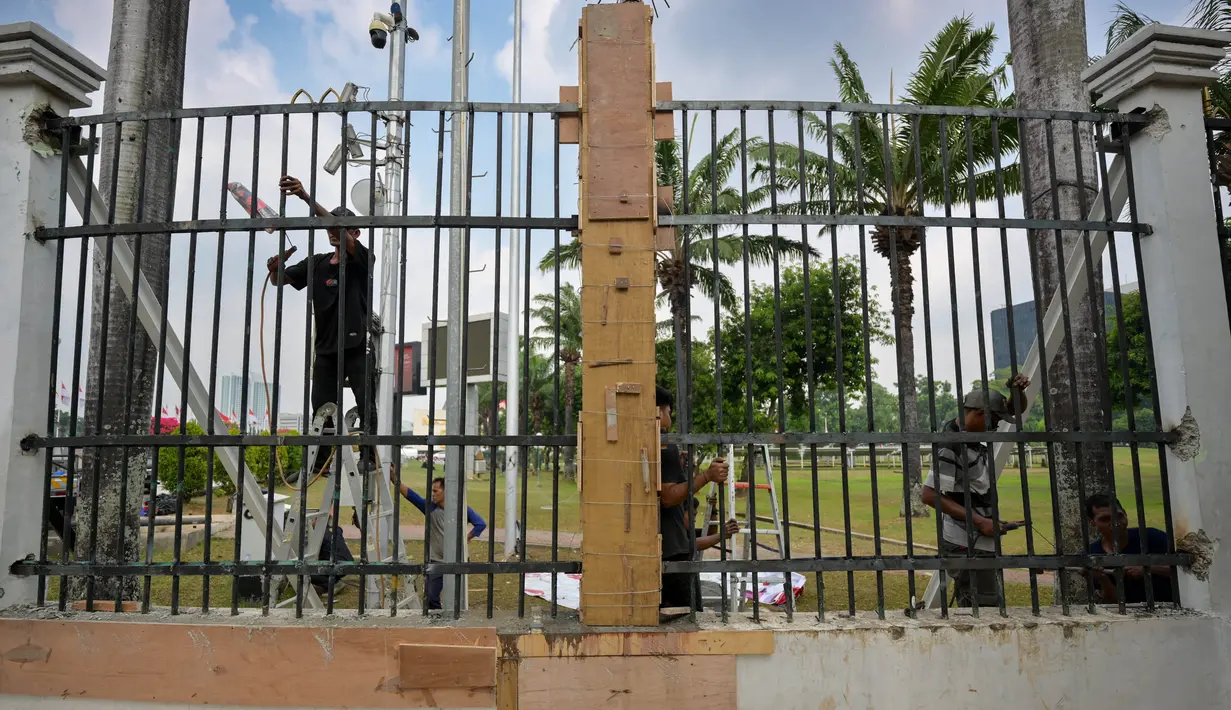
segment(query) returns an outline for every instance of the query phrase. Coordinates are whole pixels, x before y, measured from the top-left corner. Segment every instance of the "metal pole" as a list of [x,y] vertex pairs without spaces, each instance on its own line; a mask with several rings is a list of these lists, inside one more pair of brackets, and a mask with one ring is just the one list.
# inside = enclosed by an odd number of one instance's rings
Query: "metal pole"
[[[506,402],[506,433],[511,436],[519,434],[520,414],[520,338],[521,306],[520,300],[521,284],[521,231],[513,229],[510,238],[510,254],[508,352]],[[507,447],[506,453],[504,556],[508,557],[514,554],[516,547],[515,530],[519,476],[519,448]],[[514,114],[512,127],[511,214],[516,217],[521,216],[520,193],[521,167],[521,114]],[[522,0],[514,0],[514,25],[512,99],[515,104],[521,102],[522,48]]]
[[[450,231],[447,291],[446,434],[459,435],[463,433],[462,405],[465,394],[465,372],[463,368],[463,336],[468,316],[463,311],[463,295],[468,279],[464,262],[465,244],[465,230],[453,227]],[[458,509],[465,510],[465,482],[462,470],[464,447],[450,444],[447,448],[445,468],[446,484],[444,562],[460,562],[456,542],[462,531],[463,517],[459,517]],[[454,0],[452,87],[451,100],[456,103],[468,101],[469,25],[470,10],[469,0]],[[450,209],[452,216],[464,215],[467,184],[466,165],[467,112],[453,112],[451,119],[450,138],[452,147]],[[458,576],[445,574],[442,595],[443,612],[449,616],[456,611],[455,599]],[[461,583],[465,585],[465,576],[460,576]]]
[[[379,433],[396,434],[401,432],[401,422],[393,423],[395,379],[398,370],[395,349],[398,330],[398,279],[400,239],[397,229],[387,228],[383,231],[381,270],[381,335],[379,341],[379,384],[377,394],[377,416]],[[384,116],[386,131],[386,160],[384,182],[383,215],[392,215],[400,212],[403,162],[408,157],[401,155],[403,113],[393,111]],[[392,27],[390,41],[388,93],[390,101],[401,101],[404,97],[404,70],[407,22],[403,20]],[[388,467],[391,479],[394,471],[396,447],[387,445],[379,447],[380,460]]]

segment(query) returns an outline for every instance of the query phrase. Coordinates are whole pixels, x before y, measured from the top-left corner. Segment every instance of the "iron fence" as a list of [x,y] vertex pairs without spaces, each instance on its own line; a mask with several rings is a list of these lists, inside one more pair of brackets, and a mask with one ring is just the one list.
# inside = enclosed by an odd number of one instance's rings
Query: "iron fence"
[[[64,146],[60,221],[35,235],[59,243],[48,433],[24,442],[47,457],[41,553],[17,568],[40,577],[39,599],[59,604],[141,598],[141,607],[212,608],[228,585],[232,614],[242,605],[240,580],[259,580],[258,606],[313,606],[310,578],[357,577],[356,610],[368,611],[371,578],[392,614],[408,594],[398,577],[485,575],[486,614],[528,613],[526,574],[550,574],[549,611],[557,615],[561,575],[582,572],[560,540],[576,528],[565,461],[574,443],[569,370],[584,356],[570,331],[565,274],[580,261],[569,249],[578,218],[561,213],[561,119],[574,104],[370,103],[190,109],[52,119],[45,129]],[[677,238],[656,253],[665,322],[659,344],[659,383],[675,391],[678,427],[663,442],[683,448],[686,473],[719,454],[744,467],[743,487],[712,487],[716,515],[688,525],[690,550],[744,506],[743,550],[719,539],[717,558],[664,562],[664,573],[717,574],[716,605],[725,620],[748,591],[754,618],[762,617],[761,580],[771,574],[784,580],[784,614],[874,611],[883,618],[896,602],[913,616],[926,597],[916,573],[994,571],[998,611],[1025,600],[1036,614],[1047,602],[1046,577],[1054,574],[1063,612],[1074,602],[1155,605],[1163,588],[1179,604],[1175,569],[1189,560],[1175,550],[1163,446],[1175,439],[1161,430],[1139,239],[1151,229],[1136,219],[1129,133],[1148,119],[1137,115],[793,102],[664,102],[658,110],[676,112],[679,140],[659,145],[659,181],[677,188],[658,218]],[[313,265],[308,267],[303,318],[286,317],[283,289],[276,289],[272,329],[263,324],[265,295],[255,304],[259,249],[284,254],[300,229],[312,255],[321,229],[367,229],[369,250],[378,256],[376,229],[394,230],[400,300],[393,325],[398,343],[408,343],[407,322],[440,325],[442,234],[457,229],[469,275],[475,249],[490,242],[491,281],[466,276],[460,312],[505,306],[501,274],[523,268],[521,370],[520,436],[501,436],[499,318],[493,332],[481,432],[438,434],[433,427],[440,396],[428,388],[428,433],[374,433],[367,419],[358,434],[259,431],[248,417],[253,354],[264,357],[266,331],[273,336],[268,421],[289,409],[279,387],[304,387],[296,402],[311,415]],[[322,517],[340,527],[345,453],[352,448],[393,447],[391,483],[420,481],[430,497],[437,447],[482,447],[491,462],[514,446],[521,462],[517,554],[502,561],[489,535],[485,562],[430,560],[434,527],[426,517],[418,562],[396,541],[392,559],[370,559],[368,542],[382,534],[362,466],[358,560],[315,559],[307,530],[313,492],[332,484]],[[336,142],[386,150],[404,165],[395,214],[288,216],[284,194],[273,213],[233,212],[228,187],[245,166],[254,207],[271,179],[301,167],[313,200],[330,193],[317,146]],[[990,525],[1021,515],[1021,538],[991,536],[993,550],[948,549],[941,516],[888,518],[917,504],[926,471],[916,463],[920,444],[955,452],[983,451],[990,468]],[[215,551],[215,487],[228,450],[236,463],[264,455],[263,480],[238,465],[236,520],[251,512],[263,529],[263,553],[244,559],[241,522],[229,550]],[[990,421],[997,383],[1029,371],[1031,405],[998,431],[967,431],[966,408]],[[526,120],[524,217],[505,214],[506,163],[506,124],[522,115]],[[469,200],[448,215],[444,201],[446,134],[464,118]],[[1103,555],[1084,501],[1126,487],[1124,520],[1113,513]],[[316,461],[290,482],[279,464],[287,449],[334,448],[331,476],[311,475]],[[156,485],[161,472],[170,483],[175,521],[170,554],[155,553]],[[237,431],[220,431],[219,377],[226,366],[242,372]],[[139,144],[132,218],[116,213],[124,143]],[[193,459],[202,466],[204,534],[199,550],[187,543]],[[380,124],[393,118],[435,151],[414,162],[408,130],[400,146],[379,145]],[[146,429],[168,404],[204,423],[199,431]],[[759,522],[766,496],[780,522],[776,554],[765,557]],[[547,450],[550,496],[531,489],[526,464]],[[511,264],[500,239],[509,230],[526,230],[524,260]],[[999,460],[1015,448],[1020,486],[997,486]],[[1008,332],[989,334],[986,307],[1003,294]],[[953,497],[969,520],[980,506],[966,475]],[[402,475],[404,446],[427,447],[423,471]],[[343,335],[348,262],[338,263],[338,335]],[[988,345],[1009,347],[1008,373],[989,371]],[[1014,304],[1025,295],[1036,303],[1034,322],[1014,323]],[[362,265],[367,312],[375,301],[377,269]],[[497,527],[497,474],[486,484],[488,522]],[[337,202],[352,204],[347,159],[341,160]],[[53,556],[48,523],[55,520],[62,497],[61,552]],[[1042,470],[1029,468],[1026,449],[1034,443],[1049,447]],[[367,164],[367,205],[379,202],[376,162]],[[278,490],[299,494],[290,515],[278,521]],[[425,371],[430,384],[446,364],[429,344]],[[192,362],[208,372],[198,401],[188,383]],[[1114,313],[1083,293],[1101,290],[1109,275]],[[796,599],[792,573],[812,573],[812,591]],[[464,561],[460,507],[448,542]],[[1018,328],[1036,332],[1035,349],[1016,352]],[[499,597],[502,575],[517,575],[516,600]],[[944,574],[933,584],[942,615],[950,609]],[[398,540],[405,517],[395,491],[391,522]],[[172,178],[153,185],[146,177],[161,159]],[[143,542],[134,499],[150,501]],[[68,219],[75,188],[84,207],[80,226]],[[107,504],[123,512],[113,530],[98,514]],[[835,475],[820,464],[823,449],[838,451]],[[279,152],[276,172],[262,164],[262,146]],[[914,253],[917,249],[922,310],[915,311]],[[492,173],[493,190],[474,189],[480,168]],[[867,471],[855,468],[848,453],[867,448]],[[458,471],[444,485],[481,490]],[[1127,555],[1121,548],[1130,527],[1141,548]],[[973,613],[979,610],[979,575],[970,575]],[[330,581],[323,607],[332,613],[338,594]],[[341,357],[333,400],[344,401]],[[1166,549],[1154,549],[1152,527],[1166,534]],[[246,251],[227,262],[237,232]],[[364,356],[362,381],[381,369]],[[874,454],[892,450],[904,472]],[[217,215],[207,214],[213,187],[219,188]],[[461,372],[468,372],[472,348],[463,343]],[[212,274],[198,267],[216,245]],[[396,398],[393,421],[403,421],[403,399]]]

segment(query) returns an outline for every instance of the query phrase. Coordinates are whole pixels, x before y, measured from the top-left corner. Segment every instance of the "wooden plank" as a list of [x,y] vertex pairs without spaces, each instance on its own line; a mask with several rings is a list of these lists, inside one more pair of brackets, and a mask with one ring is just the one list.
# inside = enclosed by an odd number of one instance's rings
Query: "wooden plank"
[[[655,112],[655,140],[665,141],[674,140],[675,136],[674,129],[674,112],[670,111]],[[672,82],[656,82],[655,87],[655,101],[672,101]]]
[[606,423],[606,431],[607,441],[612,442],[617,442],[619,438],[617,394],[613,387],[607,387],[605,391]]
[[517,638],[517,653],[522,658],[549,657],[652,656],[741,655],[769,655],[773,653],[774,639],[772,630],[750,630],[746,631],[650,632],[593,633],[570,635],[527,634]]
[[517,658],[503,658],[499,659],[496,693],[496,710],[518,710],[518,685],[520,662]]
[[[580,116],[575,114],[560,116],[560,144],[574,145],[580,143]],[[561,86],[559,92],[561,103],[579,103],[579,86]]]
[[453,689],[492,688],[496,686],[496,647],[490,647],[423,644],[399,644],[398,649],[400,673],[399,686],[403,689]]
[[[116,610],[116,602],[113,600],[94,600],[92,611],[97,612],[109,612],[114,613]],[[140,611],[140,602],[134,601],[123,601],[120,606],[120,611],[124,613],[136,613]],[[87,611],[87,602],[84,600],[77,600],[72,603],[71,608],[75,611]]]
[[559,710],[563,708],[601,708],[613,710],[736,710],[736,658],[729,656],[669,656],[665,657],[592,658],[538,658],[523,660],[519,675],[519,707],[523,710]]
[[615,388],[617,394],[636,395],[640,395],[642,391],[641,383],[637,382],[617,382]]
[[677,248],[677,232],[675,226],[658,226],[655,231],[655,249],[658,251],[669,251]]
[[[658,504],[655,490],[646,491],[639,452],[645,448],[653,472],[658,467],[659,435],[653,428],[654,406],[646,397],[631,397],[611,403],[618,382],[655,382],[655,309],[652,289],[610,289],[617,278],[628,278],[630,284],[654,284],[654,218],[657,182],[654,167],[651,8],[639,3],[589,5],[584,9],[579,71],[582,121],[580,150],[582,259],[582,336],[587,368],[582,383],[583,454],[587,480],[581,494],[582,559],[581,618],[586,624],[656,626],[661,580],[658,539]],[[617,408],[618,429],[608,436],[608,409]],[[602,304],[607,293],[605,326]]]
[[[0,686],[4,693],[116,702],[268,707],[375,708],[435,707],[490,708],[495,704],[494,689],[402,689],[397,648],[401,644],[457,645],[495,647],[498,641],[494,628],[308,627],[102,621],[0,620],[0,654],[21,650],[23,662],[0,662]],[[133,681],[137,678],[158,679],[151,683]]]

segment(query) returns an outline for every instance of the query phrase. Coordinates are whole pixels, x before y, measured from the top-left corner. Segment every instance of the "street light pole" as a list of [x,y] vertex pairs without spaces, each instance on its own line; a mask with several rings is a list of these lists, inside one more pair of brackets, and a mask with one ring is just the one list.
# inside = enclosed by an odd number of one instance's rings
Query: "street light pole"
[[[510,437],[519,434],[520,416],[520,352],[521,276],[520,272],[521,250],[521,230],[513,229],[510,236],[510,255],[508,351],[506,401],[506,432]],[[505,509],[504,556],[509,557],[515,553],[517,498],[520,469],[520,448],[509,445],[506,449]],[[522,115],[514,112],[512,125],[511,214],[515,217],[521,216],[520,193],[521,167],[521,133]],[[521,103],[522,54],[522,0],[514,0],[514,13],[512,100],[514,104]]]
[[[395,379],[399,370],[397,356],[395,352],[397,335],[400,329],[398,306],[399,275],[401,271],[399,230],[387,227],[383,231],[381,274],[381,333],[379,341],[379,385],[377,395],[377,426],[387,434],[401,434],[401,422],[394,422]],[[403,113],[393,111],[385,114],[385,157],[383,215],[401,214],[403,169],[409,170],[408,155],[402,155]],[[398,13],[390,33],[388,95],[389,101],[402,101],[404,97],[404,68],[407,33],[407,23],[402,14]],[[401,456],[396,446],[387,445],[378,447],[382,463],[389,468],[392,480],[396,463],[394,456]]]
[[[468,281],[465,259],[465,230],[457,227],[450,229],[447,284],[446,433],[452,436],[462,435],[464,431],[463,408],[467,374],[463,366],[463,336],[467,323],[463,297]],[[465,519],[466,494],[463,459],[467,446],[448,445],[445,466],[446,481],[444,559],[446,563],[463,562],[465,557],[463,523]],[[468,181],[467,156],[468,116],[465,110],[452,112],[450,138],[452,148],[450,210],[453,216],[464,215]],[[452,102],[458,104],[468,102],[468,82],[470,7],[469,0],[455,0],[453,26]],[[446,574],[443,581],[442,602],[444,614],[448,616],[465,608],[466,576]],[[457,603],[460,582],[461,605]]]

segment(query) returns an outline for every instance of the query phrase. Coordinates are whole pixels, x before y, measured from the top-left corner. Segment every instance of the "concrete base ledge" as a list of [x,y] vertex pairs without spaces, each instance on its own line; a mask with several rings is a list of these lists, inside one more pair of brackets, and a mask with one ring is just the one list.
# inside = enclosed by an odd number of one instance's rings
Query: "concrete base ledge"
[[[772,627],[741,619],[735,623],[598,632],[564,620],[532,634],[521,619],[493,626],[432,626],[419,617],[302,619],[276,614],[150,616],[29,611],[0,620],[0,708],[119,708],[141,700],[150,710],[208,703],[222,707],[347,708],[428,707],[526,709],[586,707],[687,710],[906,707],[1089,708],[1136,707],[1231,707],[1227,674],[1231,624],[1223,618],[1184,612],[1122,616],[1110,612],[1066,617],[1049,611],[1038,617],[1019,612],[913,620],[837,619]],[[407,660],[435,655],[455,661],[408,667]]]

